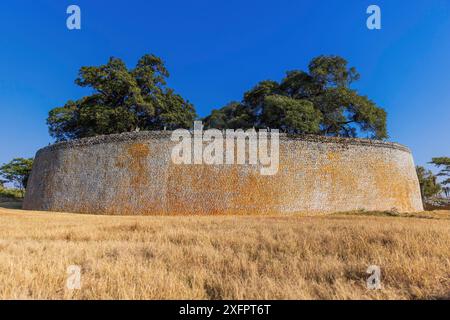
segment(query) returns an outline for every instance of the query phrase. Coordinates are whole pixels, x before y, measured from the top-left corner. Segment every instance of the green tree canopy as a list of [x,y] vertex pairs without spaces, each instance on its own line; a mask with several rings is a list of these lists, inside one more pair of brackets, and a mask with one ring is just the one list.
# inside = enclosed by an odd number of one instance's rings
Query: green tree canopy
[[443,185],[450,185],[450,157],[439,157],[437,158],[433,158],[431,163],[438,167],[439,168],[441,168],[441,170],[438,174],[438,176],[445,178],[442,182]]
[[60,141],[92,136],[133,131],[138,129],[151,130],[186,128],[191,127],[196,115],[194,106],[166,86],[166,78],[170,75],[161,59],[153,55],[144,55],[138,62],[134,69],[129,70],[123,61],[117,58],[111,58],[106,65],[82,67],[75,82],[78,86],[92,88],[92,94],[75,101],[70,100],[63,106],[51,110],[47,119],[50,135]]
[[296,70],[287,72],[286,77],[280,82],[268,80],[260,82],[251,90],[245,93],[242,102],[234,102],[218,110],[214,110],[209,116],[204,119],[206,127],[223,129],[252,128],[264,128],[268,127],[281,130],[290,133],[298,133],[319,134],[333,136],[355,137],[360,133],[366,133],[370,138],[381,139],[387,138],[386,119],[387,115],[385,110],[379,107],[366,96],[359,95],[357,91],[351,88],[351,84],[360,77],[355,68],[349,67],[346,60],[337,56],[320,56],[313,59],[309,65],[308,72]]
[[420,166],[416,166],[416,170],[418,177],[421,190],[422,194],[422,197],[426,199],[434,196],[441,192],[442,189],[440,184],[437,181],[437,176],[435,176],[431,170],[426,170],[424,167]]
[[29,177],[31,173],[33,162],[32,158],[27,159],[21,158],[15,158],[10,162],[1,166],[0,169],[0,176],[7,182],[13,183],[15,187],[19,188],[22,192],[26,189]]

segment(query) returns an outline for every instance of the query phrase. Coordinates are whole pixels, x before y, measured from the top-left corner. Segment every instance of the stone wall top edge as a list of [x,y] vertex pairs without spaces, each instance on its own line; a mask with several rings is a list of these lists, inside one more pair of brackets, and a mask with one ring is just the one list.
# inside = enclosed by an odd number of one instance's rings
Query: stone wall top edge
[[[130,141],[139,141],[151,139],[169,140],[173,131],[141,131],[139,132],[129,132],[117,134],[105,135],[78,139],[69,141],[59,142],[52,144],[39,150],[38,153],[45,151],[52,151],[62,149],[68,149],[110,143],[118,143]],[[349,145],[356,145],[381,148],[388,148],[395,149],[411,153],[410,149],[403,145],[396,143],[370,139],[334,137],[330,137],[315,135],[300,135],[280,133],[280,141],[300,141],[329,144],[336,144],[344,146]]]

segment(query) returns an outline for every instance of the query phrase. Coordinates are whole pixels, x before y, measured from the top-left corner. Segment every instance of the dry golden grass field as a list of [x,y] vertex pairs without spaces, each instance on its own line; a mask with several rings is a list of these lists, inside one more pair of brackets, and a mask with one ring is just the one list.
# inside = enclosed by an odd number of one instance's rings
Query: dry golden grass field
[[[151,217],[103,216],[34,212],[0,208],[0,299],[450,299],[450,211],[400,216],[368,215],[338,215],[275,217]],[[367,269],[369,265],[381,266],[383,289],[375,291],[366,289]],[[68,265],[80,265],[82,270],[81,290],[69,291],[66,287],[67,269]]]

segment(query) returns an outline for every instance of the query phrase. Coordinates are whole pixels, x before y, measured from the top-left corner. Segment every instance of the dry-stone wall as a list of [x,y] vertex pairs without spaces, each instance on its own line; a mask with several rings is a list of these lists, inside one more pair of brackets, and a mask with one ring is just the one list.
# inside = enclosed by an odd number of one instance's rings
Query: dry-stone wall
[[419,187],[412,156],[408,148],[397,144],[369,140],[303,136],[280,136],[280,158],[278,174],[271,176],[262,176],[258,167],[251,165],[177,165],[171,161],[171,151],[176,142],[171,141],[169,132],[137,132],[91,138],[55,144],[38,151],[24,202],[24,209],[59,211],[83,213],[129,215],[165,215],[188,214],[198,215],[219,214],[289,214],[305,212],[338,212],[360,210],[396,210],[400,212],[413,212],[423,210]]

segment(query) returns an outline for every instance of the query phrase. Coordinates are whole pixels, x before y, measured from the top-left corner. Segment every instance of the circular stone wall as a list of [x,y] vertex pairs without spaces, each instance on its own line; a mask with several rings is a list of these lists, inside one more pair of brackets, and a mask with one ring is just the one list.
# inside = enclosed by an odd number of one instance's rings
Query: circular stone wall
[[370,140],[280,135],[279,164],[278,174],[264,177],[256,165],[176,165],[171,160],[172,147],[179,143],[170,141],[171,132],[140,132],[96,137],[55,144],[38,151],[29,183],[24,205],[24,209],[59,211],[83,213],[133,215],[137,214],[160,215],[191,214],[264,214],[314,212],[339,212],[361,210],[373,211],[397,210],[401,212],[414,212],[423,210],[418,181],[412,156],[408,148],[397,144]]

